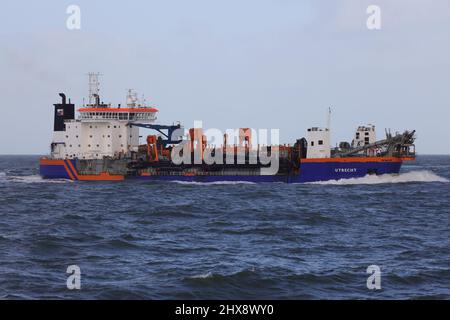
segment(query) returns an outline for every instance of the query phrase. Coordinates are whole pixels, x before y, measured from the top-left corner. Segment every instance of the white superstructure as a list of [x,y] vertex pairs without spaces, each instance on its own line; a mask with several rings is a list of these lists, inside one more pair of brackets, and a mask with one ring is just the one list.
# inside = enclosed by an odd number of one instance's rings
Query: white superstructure
[[[117,107],[101,103],[98,94],[98,90],[93,90],[90,86],[90,91],[89,104],[78,109],[79,116],[78,119],[69,119],[64,121],[64,129],[56,131],[54,131],[51,156],[55,159],[102,159],[106,157],[118,158],[127,155],[132,151],[137,152],[139,144],[139,127],[129,125],[135,123],[147,124],[155,122],[157,109],[143,105],[138,100],[135,93],[129,91],[127,98],[127,106],[122,108],[119,104]],[[90,83],[93,77],[90,74]]]
[[307,149],[307,158],[329,158],[331,154],[330,145],[330,130],[327,128],[312,127],[307,130],[307,140],[306,138],[308,144]]
[[376,140],[376,133],[375,126],[370,124],[366,126],[359,126],[355,132],[355,136],[352,142],[351,146],[354,148],[363,146],[374,143]]

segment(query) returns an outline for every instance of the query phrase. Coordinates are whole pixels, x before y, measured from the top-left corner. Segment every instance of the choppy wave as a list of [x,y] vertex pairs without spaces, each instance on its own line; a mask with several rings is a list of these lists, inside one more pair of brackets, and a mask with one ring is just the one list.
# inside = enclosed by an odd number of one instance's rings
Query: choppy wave
[[[145,180],[120,183],[72,183],[68,180],[44,180],[39,177],[36,165],[37,157],[0,157],[0,259],[3,273],[0,277],[0,299],[278,299],[450,299],[450,291],[446,281],[449,277],[450,237],[446,237],[450,212],[450,166],[450,157],[421,157],[414,164],[420,167],[403,166],[400,176],[372,176],[351,180],[324,182],[330,184],[361,184],[353,186],[322,186],[279,183],[217,182],[222,186],[213,186],[209,183],[189,182],[170,183]],[[66,267],[73,264],[79,265],[88,282],[79,293],[66,289]],[[382,277],[382,291],[368,290],[366,284],[368,265],[380,265]]]
[[326,181],[312,182],[311,184],[338,185],[345,185],[368,184],[385,184],[398,183],[421,182],[441,182],[445,183],[450,181],[449,180],[434,173],[434,172],[427,170],[417,170],[419,171],[414,171],[403,173],[396,175],[387,174],[381,175],[368,175],[364,177],[359,178],[355,178],[335,180]]
[[229,273],[222,273],[208,272],[186,277],[185,280],[201,280],[205,279],[212,280],[227,280],[232,279],[243,280],[249,278],[247,277],[257,276],[258,274],[257,270],[254,268],[247,268],[235,272]]
[[201,279],[212,278],[214,276],[212,272],[208,272],[204,274],[193,275],[195,276],[188,277],[188,279]]

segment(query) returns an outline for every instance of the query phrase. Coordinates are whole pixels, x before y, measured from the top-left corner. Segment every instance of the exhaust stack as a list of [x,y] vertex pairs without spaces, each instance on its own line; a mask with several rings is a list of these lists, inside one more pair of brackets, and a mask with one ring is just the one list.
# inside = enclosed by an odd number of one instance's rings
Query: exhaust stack
[[61,103],[54,104],[54,132],[63,131],[65,131],[65,125],[64,121],[67,120],[71,120],[75,119],[75,109],[74,104],[66,102],[66,95],[63,93],[58,93],[61,98]]

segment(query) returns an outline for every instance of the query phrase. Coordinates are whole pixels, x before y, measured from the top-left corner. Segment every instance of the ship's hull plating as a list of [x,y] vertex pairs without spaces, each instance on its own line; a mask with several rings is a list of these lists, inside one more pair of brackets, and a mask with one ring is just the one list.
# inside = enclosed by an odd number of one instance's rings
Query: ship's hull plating
[[76,180],[76,176],[77,172],[76,167],[76,160],[62,160],[44,159],[40,159],[40,175],[45,179],[65,179]]
[[124,176],[104,174],[98,175],[81,175],[77,172],[75,160],[63,160],[41,159],[40,164],[40,173],[43,178],[52,179],[87,180],[108,181],[116,181],[126,179],[135,179],[165,181],[207,182],[232,181],[259,182],[276,182],[299,183],[345,179],[363,177],[369,174],[395,174],[399,173],[402,163],[402,159],[398,158],[383,158],[342,158],[320,159],[304,159],[301,161],[299,173],[294,175],[188,175],[160,175]]

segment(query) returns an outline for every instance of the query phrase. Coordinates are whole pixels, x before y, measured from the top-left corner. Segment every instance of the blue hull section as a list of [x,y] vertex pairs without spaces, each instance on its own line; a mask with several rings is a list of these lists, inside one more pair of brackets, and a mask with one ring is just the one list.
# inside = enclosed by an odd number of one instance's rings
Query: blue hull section
[[301,163],[300,169],[300,173],[295,182],[310,182],[319,181],[336,180],[363,177],[369,174],[374,174],[378,175],[387,174],[395,174],[399,173],[402,163],[401,161],[378,161],[374,162],[307,162]]
[[171,181],[194,182],[200,182],[204,183],[219,182],[227,181],[232,182],[232,181],[247,182],[252,182],[256,183],[263,182],[289,182],[289,176],[256,176],[258,175],[250,176],[241,175],[225,176],[227,175],[219,176],[220,175],[212,176],[191,176],[175,175],[159,176],[156,175],[152,176],[137,176],[132,178],[143,180],[164,181]]
[[[346,179],[363,177],[369,174],[395,174],[399,173],[402,163],[400,160],[385,160],[381,159],[376,161],[319,161],[310,160],[301,163],[300,167],[300,171],[298,175],[209,175],[202,176],[168,175],[135,176],[125,177],[131,179],[162,181],[202,182],[206,183],[223,181],[264,182],[303,183],[308,182]],[[50,160],[40,162],[40,173],[43,178],[52,179],[66,179],[77,180],[76,164],[75,160]]]
[[275,182],[298,183],[302,183],[320,181],[335,180],[364,177],[369,174],[398,174],[400,170],[402,161],[376,161],[374,162],[306,162],[301,164],[299,175],[281,176],[283,175],[265,176],[240,176],[236,175],[232,176],[184,176],[180,175],[156,176],[139,176],[134,178],[140,179],[163,181],[207,182],[232,181],[255,182]]
[[[76,174],[76,160],[64,160],[48,161],[43,160],[40,164],[40,175],[45,179],[68,179],[75,180]],[[72,164],[72,167],[69,166]],[[70,161],[70,165],[69,162]]]

